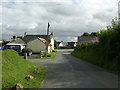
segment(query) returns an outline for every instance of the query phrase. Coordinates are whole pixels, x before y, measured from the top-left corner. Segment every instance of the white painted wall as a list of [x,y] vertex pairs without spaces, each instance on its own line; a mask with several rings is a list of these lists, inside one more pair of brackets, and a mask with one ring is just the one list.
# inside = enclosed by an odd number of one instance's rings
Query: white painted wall
[[51,51],[51,46],[48,46],[48,53],[52,52]]
[[52,36],[50,44],[51,43],[52,44],[51,49],[54,50],[54,38]]

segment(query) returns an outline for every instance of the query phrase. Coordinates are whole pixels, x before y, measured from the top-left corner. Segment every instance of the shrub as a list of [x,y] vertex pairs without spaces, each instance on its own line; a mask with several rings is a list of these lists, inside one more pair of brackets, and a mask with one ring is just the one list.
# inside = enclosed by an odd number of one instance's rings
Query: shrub
[[51,54],[48,54],[47,57],[51,57]]
[[58,52],[56,50],[52,50],[52,52]]

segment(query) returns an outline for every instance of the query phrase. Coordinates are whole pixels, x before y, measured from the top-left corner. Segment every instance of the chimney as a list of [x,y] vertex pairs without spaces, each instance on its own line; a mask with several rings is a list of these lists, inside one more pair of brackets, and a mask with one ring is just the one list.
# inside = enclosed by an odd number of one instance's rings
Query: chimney
[[13,41],[16,41],[16,36],[13,36]]

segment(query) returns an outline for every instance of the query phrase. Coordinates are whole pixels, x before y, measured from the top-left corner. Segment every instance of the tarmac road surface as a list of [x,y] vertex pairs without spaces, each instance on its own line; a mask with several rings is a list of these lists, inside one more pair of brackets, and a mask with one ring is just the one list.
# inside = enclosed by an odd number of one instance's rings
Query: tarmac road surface
[[116,75],[96,66],[88,63],[82,60],[79,59],[69,54],[74,50],[70,49],[65,49],[61,50],[58,50],[58,54],[56,58],[54,59],[29,59],[29,61],[39,64],[40,66],[44,66],[49,72],[45,79],[42,83],[41,88],[118,88],[118,75]]

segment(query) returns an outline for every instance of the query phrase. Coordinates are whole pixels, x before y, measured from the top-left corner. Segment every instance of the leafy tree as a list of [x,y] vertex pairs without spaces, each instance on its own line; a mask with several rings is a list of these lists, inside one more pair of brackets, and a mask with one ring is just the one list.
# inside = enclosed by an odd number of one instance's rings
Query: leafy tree
[[92,36],[97,36],[97,32],[93,32],[89,35]]
[[118,55],[120,52],[119,53],[120,48],[119,44],[120,46],[120,25],[118,24],[118,20],[115,18],[114,20],[113,18],[110,26],[107,26],[107,29],[103,30],[100,31],[99,39],[100,45],[104,52],[104,54],[108,60],[114,60],[112,59],[116,58],[117,55],[118,57]]
[[86,32],[85,33],[84,32],[82,36],[90,36],[90,34]]
[[58,45],[56,40],[54,40],[54,45],[56,49]]

